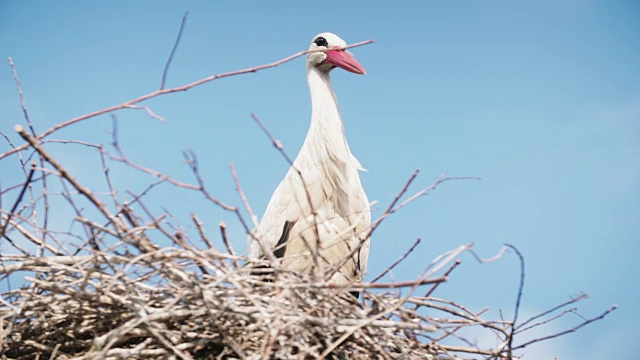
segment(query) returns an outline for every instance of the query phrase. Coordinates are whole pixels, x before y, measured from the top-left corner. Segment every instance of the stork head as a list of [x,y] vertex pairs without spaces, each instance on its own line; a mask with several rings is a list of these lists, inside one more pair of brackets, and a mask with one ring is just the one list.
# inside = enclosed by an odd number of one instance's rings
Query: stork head
[[314,52],[307,53],[307,66],[313,66],[324,72],[328,72],[337,67],[339,67],[350,72],[361,74],[366,74],[365,69],[355,59],[353,55],[343,48],[347,45],[345,41],[333,33],[326,32],[316,35],[313,39],[311,44],[308,50],[323,50]]

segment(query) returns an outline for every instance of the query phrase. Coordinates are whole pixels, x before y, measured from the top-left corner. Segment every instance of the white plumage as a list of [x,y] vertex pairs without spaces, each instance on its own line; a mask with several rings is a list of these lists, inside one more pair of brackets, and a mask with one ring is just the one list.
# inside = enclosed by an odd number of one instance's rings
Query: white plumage
[[[264,251],[274,251],[277,258],[282,257],[282,266],[289,270],[323,276],[330,275],[329,282],[340,284],[361,280],[364,274],[369,254],[369,241],[366,237],[370,228],[370,206],[359,177],[358,170],[363,170],[359,162],[352,154],[347,143],[341,116],[328,73],[334,68],[338,67],[354,73],[365,74],[364,70],[348,51],[341,48],[347,44],[333,33],[322,33],[314,37],[309,50],[327,49],[307,54],[307,77],[311,95],[312,113],[310,127],[302,148],[285,177],[275,191],[259,224],[254,233],[256,239],[250,238],[249,258],[266,258]],[[338,271],[329,271],[336,265],[342,265]]]

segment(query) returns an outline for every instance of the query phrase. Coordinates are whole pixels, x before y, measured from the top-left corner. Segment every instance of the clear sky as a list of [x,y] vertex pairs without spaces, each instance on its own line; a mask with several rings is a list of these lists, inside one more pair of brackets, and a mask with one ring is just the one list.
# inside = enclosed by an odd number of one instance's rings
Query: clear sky
[[[570,335],[526,349],[526,359],[631,359],[640,352],[640,284],[637,278],[640,241],[640,3],[636,1],[560,1],[510,2],[423,1],[387,3],[328,1],[317,2],[165,1],[54,2],[0,1],[0,57],[14,57],[32,118],[38,131],[75,116],[120,103],[156,89],[184,11],[190,11],[188,23],[168,78],[168,86],[182,85],[209,75],[271,62],[306,48],[315,34],[330,30],[350,43],[374,38],[376,43],[351,50],[369,74],[362,76],[336,70],[333,77],[351,148],[368,172],[360,176],[370,199],[380,201],[374,208],[374,219],[393,198],[416,167],[422,170],[413,190],[429,185],[445,170],[451,176],[479,176],[483,180],[448,182],[386,221],[376,233],[372,243],[368,279],[375,277],[421,236],[424,242],[394,274],[396,279],[413,279],[435,255],[471,241],[481,257],[493,256],[505,242],[517,246],[526,258],[526,284],[523,302],[524,316],[535,314],[585,291],[592,298],[578,305],[583,316],[594,316],[616,303],[621,307],[606,319]],[[229,203],[240,205],[227,164],[234,163],[253,207],[261,214],[288,166],[248,115],[255,112],[294,157],[309,127],[310,108],[303,58],[278,67],[254,74],[215,81],[187,92],[165,96],[145,103],[167,120],[163,124],[136,110],[118,111],[122,146],[132,159],[186,181],[193,181],[180,152],[190,148],[197,153],[210,192]],[[488,305],[496,318],[499,308],[511,313],[517,288],[518,262],[510,252],[499,262],[478,265],[468,254],[461,257],[464,262],[438,294],[478,310]],[[187,225],[189,212],[199,213],[213,234],[219,220],[226,220],[237,249],[246,249],[245,235],[233,217],[203,201],[197,193],[177,193],[167,186],[157,189],[152,207],[164,206]],[[104,192],[97,154],[78,146],[53,144],[48,148],[81,180]],[[10,67],[0,65],[0,130],[21,144],[12,127],[23,121]],[[55,134],[54,139],[79,139],[109,144],[110,117],[101,116]],[[113,164],[117,186],[140,191],[153,180]],[[0,161],[0,182],[11,185],[21,180],[14,161]],[[550,325],[543,333],[550,333],[577,322],[576,315]],[[9,147],[0,141],[0,153]]]

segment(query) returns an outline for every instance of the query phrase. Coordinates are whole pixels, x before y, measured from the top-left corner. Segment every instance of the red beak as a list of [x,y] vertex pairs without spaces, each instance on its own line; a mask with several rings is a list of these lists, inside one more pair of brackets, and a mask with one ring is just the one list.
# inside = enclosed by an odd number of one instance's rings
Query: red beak
[[355,59],[351,53],[342,49],[337,50],[330,50],[326,52],[327,57],[325,61],[343,69],[350,72],[360,74],[366,74],[365,70],[359,62]]

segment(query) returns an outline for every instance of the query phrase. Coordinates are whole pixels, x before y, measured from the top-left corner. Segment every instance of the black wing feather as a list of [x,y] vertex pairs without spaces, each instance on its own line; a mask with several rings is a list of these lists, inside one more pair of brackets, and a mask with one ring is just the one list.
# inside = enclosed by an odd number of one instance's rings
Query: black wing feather
[[274,250],[274,255],[276,258],[280,258],[284,257],[286,251],[287,243],[290,235],[290,231],[293,226],[295,222],[285,221],[282,234]]

